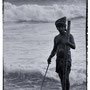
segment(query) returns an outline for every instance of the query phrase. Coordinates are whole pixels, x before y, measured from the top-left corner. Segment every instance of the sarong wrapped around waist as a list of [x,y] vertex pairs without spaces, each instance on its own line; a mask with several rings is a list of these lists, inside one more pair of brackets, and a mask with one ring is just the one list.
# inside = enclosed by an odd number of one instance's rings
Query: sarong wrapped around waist
[[[64,62],[64,58],[57,58],[56,61],[56,71],[57,73],[62,72],[63,72],[64,65],[62,64],[66,63]],[[67,58],[67,64],[66,62],[67,65],[67,70],[71,70],[71,58]]]

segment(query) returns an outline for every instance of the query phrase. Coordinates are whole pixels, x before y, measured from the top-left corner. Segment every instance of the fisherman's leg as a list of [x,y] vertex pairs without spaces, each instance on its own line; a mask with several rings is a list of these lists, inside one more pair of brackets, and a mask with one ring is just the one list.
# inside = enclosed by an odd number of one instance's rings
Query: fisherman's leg
[[[69,72],[67,70],[66,79],[66,90],[69,90],[70,86],[69,77]],[[65,90],[65,88],[63,84],[64,84],[64,81],[63,74],[59,73],[59,77],[61,81],[62,90]]]
[[71,69],[71,65],[69,65],[67,69],[67,72],[66,77],[67,75],[66,80],[66,90],[69,90],[70,89],[70,85],[69,76]]
[[[69,76],[69,72],[66,76],[67,76],[66,79],[66,90],[69,90],[70,86]],[[61,81],[62,90],[64,90],[64,84],[63,86],[64,79],[63,78],[63,74],[60,74],[59,72],[59,77]]]
[[69,75],[66,77],[66,90],[69,90],[70,88],[70,86]]
[[63,74],[62,73],[58,73],[59,77],[61,81],[62,90],[63,90]]

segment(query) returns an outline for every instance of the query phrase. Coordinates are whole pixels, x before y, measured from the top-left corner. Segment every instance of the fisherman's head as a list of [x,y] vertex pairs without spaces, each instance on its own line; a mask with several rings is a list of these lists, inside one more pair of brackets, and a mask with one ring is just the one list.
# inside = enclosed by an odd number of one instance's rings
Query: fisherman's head
[[63,18],[58,19],[55,23],[57,30],[61,33],[65,32],[66,28],[66,17],[61,17]]

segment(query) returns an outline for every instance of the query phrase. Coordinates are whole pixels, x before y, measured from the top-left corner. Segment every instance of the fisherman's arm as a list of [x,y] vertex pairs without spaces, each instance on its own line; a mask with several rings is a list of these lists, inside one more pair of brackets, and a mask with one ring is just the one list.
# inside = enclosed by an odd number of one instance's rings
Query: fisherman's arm
[[55,56],[57,48],[57,46],[55,42],[55,38],[54,40],[54,43],[53,50],[52,50],[50,55],[47,61],[48,61],[48,64],[50,64],[51,60],[51,58]]
[[66,44],[73,49],[77,48],[76,47],[73,36],[71,35],[70,34],[70,39]]

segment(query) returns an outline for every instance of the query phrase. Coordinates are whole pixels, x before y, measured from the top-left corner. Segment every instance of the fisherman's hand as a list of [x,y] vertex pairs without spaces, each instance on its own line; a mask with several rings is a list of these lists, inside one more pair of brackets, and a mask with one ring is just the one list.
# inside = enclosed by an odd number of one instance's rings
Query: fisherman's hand
[[51,64],[51,58],[48,58],[47,62],[49,63],[47,64]]
[[71,44],[68,40],[66,43],[67,46],[70,46]]

